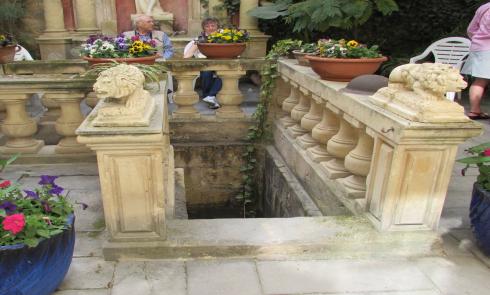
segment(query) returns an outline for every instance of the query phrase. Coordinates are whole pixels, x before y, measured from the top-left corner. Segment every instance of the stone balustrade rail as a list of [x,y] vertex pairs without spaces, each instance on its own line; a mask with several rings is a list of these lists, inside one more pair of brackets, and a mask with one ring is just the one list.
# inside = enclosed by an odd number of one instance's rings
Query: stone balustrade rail
[[277,88],[289,88],[289,96],[276,98],[276,104],[282,111],[283,117],[276,120],[274,135],[276,147],[291,168],[321,204],[333,196],[341,200],[348,209],[357,214],[365,214],[379,230],[413,230],[436,229],[440,217],[459,143],[482,132],[481,125],[470,120],[465,122],[427,123],[408,120],[374,104],[369,96],[345,93],[341,90],[347,83],[321,80],[309,67],[300,66],[293,60],[279,60],[278,70],[282,79],[278,80]]

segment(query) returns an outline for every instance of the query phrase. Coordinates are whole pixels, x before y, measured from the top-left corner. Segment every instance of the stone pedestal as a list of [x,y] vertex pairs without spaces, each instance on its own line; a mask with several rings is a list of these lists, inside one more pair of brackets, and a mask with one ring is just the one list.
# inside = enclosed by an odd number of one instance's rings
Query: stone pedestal
[[64,25],[63,14],[63,9],[61,1],[57,0],[44,0],[43,4],[45,23],[45,29],[42,35],[36,39],[39,45],[42,59],[45,60],[49,60],[66,59],[70,57],[71,43],[71,39],[68,35]]
[[[170,189],[169,174],[174,172],[170,165],[174,161],[170,159],[173,155],[169,142],[169,136],[166,121],[166,109],[162,105],[162,96],[154,96],[158,101],[154,115],[148,127],[94,127],[89,116],[77,130],[79,142],[85,144],[97,153],[97,158],[105,218],[110,237],[103,247],[104,255],[112,257],[110,252],[123,248],[127,251],[141,247],[141,243],[163,241],[166,237],[166,223],[165,218],[166,204],[173,204],[173,196],[169,196]],[[93,112],[97,111],[102,104],[98,104]],[[153,246],[147,244],[149,248]]]

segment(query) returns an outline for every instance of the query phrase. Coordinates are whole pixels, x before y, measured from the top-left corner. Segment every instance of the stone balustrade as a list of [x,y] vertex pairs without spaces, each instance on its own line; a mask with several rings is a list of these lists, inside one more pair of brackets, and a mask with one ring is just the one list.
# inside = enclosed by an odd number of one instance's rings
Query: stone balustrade
[[[0,148],[2,153],[40,154],[45,141],[37,135],[38,130],[47,126],[61,138],[54,149],[54,154],[77,154],[90,152],[87,148],[76,141],[75,130],[84,119],[80,107],[80,103],[84,98],[89,106],[94,107],[98,100],[91,91],[94,80],[79,76],[88,69],[88,65],[85,61],[75,60],[62,60],[60,61],[45,61],[19,62],[7,64],[0,68],[3,72],[0,76],[0,106],[5,112],[5,119],[2,125],[2,131],[6,138],[6,144]],[[201,70],[211,70],[216,71],[223,81],[223,86],[217,98],[222,107],[216,111],[216,117],[224,119],[240,120],[246,116],[239,107],[243,100],[243,96],[238,87],[238,80],[249,70],[259,70],[263,63],[263,59],[213,60],[205,60],[186,59],[159,62],[162,67],[171,70],[179,85],[173,97],[177,106],[172,114],[172,118],[197,118],[201,116],[194,106],[199,102],[198,94],[193,87],[193,82]],[[34,93],[42,93],[41,103],[46,110],[40,119],[36,121],[27,114],[26,103]]]
[[172,118],[200,118],[200,113],[196,110],[195,106],[199,101],[198,93],[193,90],[193,80],[199,75],[199,71],[216,71],[217,75],[222,79],[223,85],[221,90],[216,97],[221,106],[216,112],[216,116],[222,118],[241,118],[245,116],[239,106],[243,101],[243,96],[238,87],[239,78],[246,74],[246,70],[260,70],[264,62],[264,59],[236,59],[232,60],[184,59],[178,59],[161,63],[172,73],[178,83],[178,88],[173,97],[177,109],[173,111]]
[[438,224],[449,182],[458,144],[481,133],[482,126],[470,120],[439,122],[412,120],[394,113],[374,103],[372,97],[342,92],[347,83],[321,80],[309,67],[300,66],[293,60],[279,60],[278,69],[281,77],[278,81],[281,87],[289,87],[289,94],[275,99],[283,104],[273,114],[277,114],[275,122],[274,139],[276,147],[290,168],[303,183],[306,189],[316,200],[318,205],[328,207],[328,199],[337,198],[353,213],[366,216],[379,230],[422,230],[435,229]]

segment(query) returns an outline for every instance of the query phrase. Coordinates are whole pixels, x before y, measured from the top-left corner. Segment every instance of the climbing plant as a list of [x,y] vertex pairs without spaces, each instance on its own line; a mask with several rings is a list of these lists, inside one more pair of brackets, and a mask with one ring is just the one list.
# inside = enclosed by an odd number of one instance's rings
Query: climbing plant
[[7,33],[11,35],[17,35],[15,30],[18,23],[22,16],[24,16],[24,11],[25,5],[23,0],[2,0],[0,3],[0,33]]
[[242,188],[236,198],[243,208],[243,217],[255,217],[257,212],[257,201],[258,191],[257,187],[258,179],[258,151],[261,145],[267,138],[269,124],[267,120],[270,101],[275,87],[275,81],[278,76],[277,69],[277,59],[282,56],[287,56],[293,50],[300,47],[302,42],[295,40],[288,39],[279,41],[274,45],[265,58],[266,61],[262,68],[261,73],[262,81],[260,91],[260,99],[256,110],[253,115],[255,124],[249,128],[247,139],[249,143],[246,147],[243,155],[244,163],[240,169],[243,176]]

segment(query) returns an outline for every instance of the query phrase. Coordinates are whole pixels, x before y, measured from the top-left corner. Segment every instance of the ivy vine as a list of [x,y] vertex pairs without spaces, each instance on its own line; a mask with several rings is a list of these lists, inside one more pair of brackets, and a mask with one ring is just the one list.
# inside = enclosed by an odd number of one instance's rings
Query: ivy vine
[[255,124],[250,127],[246,138],[248,143],[243,154],[244,162],[240,169],[242,173],[243,177],[242,187],[236,199],[243,208],[243,217],[255,217],[257,213],[258,199],[257,200],[258,192],[257,188],[258,178],[258,173],[257,169],[258,161],[258,152],[261,145],[266,140],[269,128],[268,117],[269,106],[275,86],[278,75],[277,67],[278,67],[277,61],[279,57],[289,55],[293,49],[297,49],[297,42],[288,39],[278,41],[269,52],[265,58],[266,61],[261,70],[261,76],[262,82],[260,90],[260,99],[256,110],[252,116],[254,119]]

